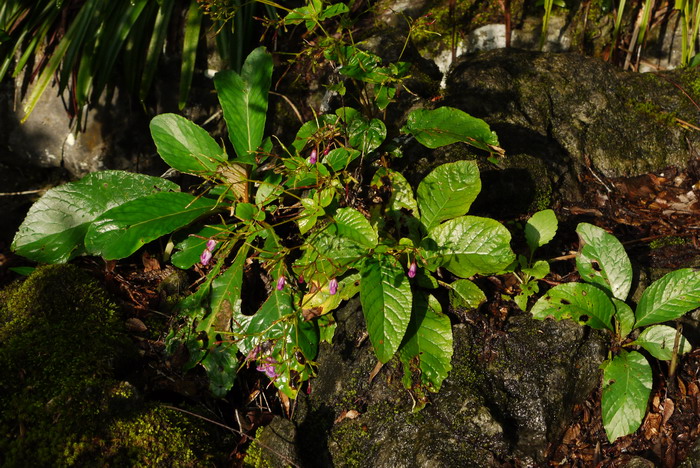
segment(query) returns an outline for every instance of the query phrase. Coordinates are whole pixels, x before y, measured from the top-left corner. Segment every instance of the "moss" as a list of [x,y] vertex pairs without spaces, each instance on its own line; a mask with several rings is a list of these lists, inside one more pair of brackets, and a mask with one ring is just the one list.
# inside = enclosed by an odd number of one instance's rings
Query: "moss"
[[688,243],[687,239],[681,237],[675,236],[667,236],[651,241],[649,245],[651,249],[658,249],[664,247],[676,245],[683,245]]
[[257,443],[257,439],[263,434],[264,426],[257,429],[255,438],[246,451],[246,455],[243,461],[243,468],[271,468],[271,465],[264,456],[263,448]]
[[197,445],[205,447],[205,431],[181,414],[154,404],[144,404],[130,385],[119,381],[117,369],[126,356],[136,355],[122,331],[118,308],[96,281],[76,267],[69,265],[54,265],[39,268],[27,279],[0,292],[0,398],[0,466],[104,466],[180,466],[201,465],[207,457],[195,454]]
[[657,104],[647,101],[642,102],[638,101],[631,102],[631,104],[636,112],[662,125],[667,126],[676,125],[676,116],[672,113],[665,111]]

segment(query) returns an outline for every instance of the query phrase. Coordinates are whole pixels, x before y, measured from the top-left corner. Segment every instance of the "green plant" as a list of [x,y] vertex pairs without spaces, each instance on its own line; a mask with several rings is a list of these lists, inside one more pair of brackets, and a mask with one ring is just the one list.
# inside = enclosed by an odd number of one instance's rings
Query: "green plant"
[[632,283],[632,266],[622,244],[613,236],[593,225],[582,223],[576,228],[582,246],[576,260],[578,271],[584,283],[564,283],[551,289],[536,302],[531,311],[535,318],[571,319],[581,324],[612,332],[613,344],[609,357],[603,365],[602,412],[603,423],[609,440],[613,441],[638,429],[644,417],[653,382],[651,365],[645,356],[632,348],[642,348],[654,358],[662,360],[674,360],[676,356],[690,351],[691,346],[682,334],[674,328],[660,323],[674,320],[700,306],[700,273],[691,269],[682,269],[669,273],[646,288],[634,311],[626,302]]
[[[384,123],[347,106],[303,124],[290,146],[263,136],[273,60],[263,47],[250,53],[239,74],[230,70],[216,75],[215,84],[235,156],[230,156],[205,130],[180,116],[165,113],[152,119],[151,132],[161,158],[174,169],[201,177],[205,181],[196,194],[184,193],[172,182],[148,176],[115,171],[90,174],[81,180],[50,190],[32,207],[13,242],[15,252],[41,262],[63,262],[83,253],[114,259],[126,258],[144,245],[166,235],[174,266],[186,269],[198,264],[207,274],[197,290],[178,305],[179,322],[167,339],[170,350],[185,347],[189,354],[188,368],[200,364],[208,371],[211,391],[221,396],[231,388],[243,356],[245,363],[254,362],[286,396],[295,397],[301,384],[312,375],[319,341],[332,339],[334,324],[331,312],[343,301],[359,293],[371,343],[380,362],[387,363],[397,352],[407,371],[406,386],[412,386],[411,372],[420,373],[420,386],[436,392],[450,369],[452,346],[450,320],[441,313],[439,302],[428,291],[440,283],[431,275],[441,268],[460,278],[501,271],[514,260],[508,229],[491,219],[466,215],[481,187],[476,161],[463,161],[439,166],[424,178],[415,193],[401,174],[381,166],[366,187],[357,180],[364,168],[357,163],[377,160],[390,146],[395,155],[400,151],[395,142],[387,142]],[[430,149],[461,141],[487,151],[499,151],[497,138],[486,123],[455,109],[445,107],[433,110],[413,110],[402,130]],[[456,294],[479,289],[464,278],[450,285]],[[259,295],[245,293],[257,272]],[[370,61],[362,75],[365,80],[379,64]]]
[[549,20],[551,16],[551,12],[554,5],[555,5],[561,8],[566,8],[566,4],[564,0],[538,0],[536,5],[543,6],[544,10],[542,22],[542,29],[540,37],[539,45],[539,49],[542,50],[547,37]]
[[[168,28],[179,20],[179,12],[186,11],[180,73],[179,108],[184,107],[189,92],[202,25],[203,13],[197,0],[191,0],[182,4],[174,0],[114,2],[109,0],[88,0],[81,2],[66,0],[5,0],[0,6],[0,80],[8,73],[15,58],[19,55],[12,73],[15,78],[31,64],[37,52],[42,51],[43,56],[31,73],[39,76],[26,101],[24,120],[26,120],[53,79],[57,76],[60,93],[69,88],[71,93],[70,110],[79,117],[84,106],[100,96],[108,84],[114,83],[114,70],[121,68],[129,91],[143,101],[149,93],[167,37]],[[220,55],[228,65],[239,65],[244,55],[241,45],[246,43],[253,17],[252,5],[231,5],[227,17],[217,17],[218,8],[214,0],[206,3],[209,12],[214,11],[213,29],[222,33],[218,41]],[[235,34],[227,22],[235,13],[239,32]],[[283,7],[272,2],[257,0],[267,6]]]
[[535,260],[534,254],[537,249],[547,244],[553,239],[558,227],[558,221],[552,209],[536,212],[525,224],[524,233],[528,248],[528,255],[519,254],[513,269],[518,271],[516,277],[520,283],[520,292],[512,298],[522,310],[526,310],[528,301],[531,296],[539,292],[539,286],[537,281],[546,277],[550,271],[549,263],[545,260]]

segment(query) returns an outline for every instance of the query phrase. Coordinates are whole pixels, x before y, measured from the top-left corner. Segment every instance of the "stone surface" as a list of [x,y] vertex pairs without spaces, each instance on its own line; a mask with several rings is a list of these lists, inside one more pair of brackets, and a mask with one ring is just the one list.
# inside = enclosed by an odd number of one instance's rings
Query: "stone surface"
[[[416,467],[492,466],[499,462],[518,460],[519,466],[542,462],[547,444],[558,440],[568,422],[573,404],[582,401],[599,382],[598,368],[605,355],[605,339],[570,322],[536,321],[524,314],[511,317],[503,335],[484,337],[477,324],[460,323],[453,328],[455,347],[453,369],[439,393],[430,396],[430,403],[421,411],[413,412],[416,401],[402,385],[400,365],[394,360],[383,367],[372,381],[368,378],[376,362],[367,338],[363,339],[363,321],[358,301],[354,300],[337,313],[339,324],[333,346],[323,346],[319,358],[319,376],[311,382],[311,394],[300,398],[294,417],[296,450],[302,466]],[[263,433],[268,442],[272,436],[266,429]],[[273,466],[282,466],[270,458]]]
[[700,139],[698,132],[682,122],[697,122],[700,112],[693,102],[697,102],[700,76],[696,70],[675,71],[657,75],[624,72],[600,61],[573,54],[543,53],[501,49],[462,57],[447,77],[447,96],[443,104],[459,108],[488,122],[496,133],[508,154],[528,154],[541,159],[549,167],[560,174],[573,170],[575,174],[591,169],[607,177],[632,176],[674,165],[685,167]]

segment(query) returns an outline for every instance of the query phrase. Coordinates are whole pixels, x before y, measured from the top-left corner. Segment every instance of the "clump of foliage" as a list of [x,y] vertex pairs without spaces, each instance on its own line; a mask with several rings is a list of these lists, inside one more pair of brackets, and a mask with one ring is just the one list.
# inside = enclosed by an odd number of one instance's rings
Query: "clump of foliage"
[[144,405],[128,384],[116,382],[114,366],[130,354],[127,340],[119,331],[121,327],[116,307],[96,281],[73,265],[52,265],[39,268],[27,279],[0,292],[0,393],[0,465],[5,466],[57,466],[95,464],[113,464],[121,466],[160,462],[163,466],[193,462],[203,456],[194,446],[206,447],[202,429],[174,410]]
[[[171,235],[173,266],[186,269],[198,264],[209,271],[198,290],[179,304],[179,324],[167,339],[171,350],[184,346],[189,352],[188,368],[200,364],[207,369],[213,393],[223,395],[232,387],[242,357],[267,375],[281,392],[292,398],[313,372],[319,341],[331,341],[335,327],[331,313],[343,301],[359,293],[372,346],[382,364],[398,353],[405,366],[407,385],[412,385],[411,372],[421,375],[418,384],[436,392],[449,371],[452,348],[450,323],[430,290],[439,286],[433,274],[442,267],[461,279],[457,286],[442,284],[460,294],[471,275],[499,272],[514,260],[508,229],[491,219],[466,215],[481,186],[476,162],[462,161],[438,167],[419,184],[416,194],[400,174],[384,166],[375,170],[368,185],[360,183],[366,163],[401,155],[398,141],[387,142],[384,122],[347,106],[303,124],[291,145],[263,138],[273,60],[262,47],[250,54],[240,74],[229,70],[216,75],[215,83],[234,154],[232,158],[205,130],[174,113],[154,117],[150,130],[162,159],[176,170],[201,177],[205,181],[195,194],[180,192],[176,184],[162,179],[116,171],[99,172],[47,192],[32,208],[12,243],[15,251],[40,262],[62,262],[83,254],[99,255],[107,259],[125,258],[152,240]],[[410,114],[402,130],[430,149],[462,141],[490,153],[501,151],[496,136],[484,122],[453,108],[419,109]],[[363,86],[379,110],[389,105],[408,67],[402,64],[383,65],[378,57],[355,46],[332,41],[330,36],[325,57],[340,64],[339,72],[357,88]],[[288,14],[284,21],[321,29],[322,21],[348,12],[344,4],[327,5],[315,1]],[[269,286],[260,300],[245,294],[244,271],[257,271]],[[377,194],[371,201],[366,198],[371,191]]]
[[622,244],[614,237],[602,229],[583,222],[576,228],[582,245],[576,261],[578,271],[584,282],[560,284],[551,289],[535,303],[531,311],[535,318],[571,319],[596,329],[608,330],[614,338],[609,357],[603,365],[602,416],[608,438],[611,442],[638,429],[645,415],[653,381],[649,359],[635,349],[643,350],[655,359],[675,362],[677,356],[689,352],[692,347],[678,329],[662,324],[677,319],[686,313],[700,307],[700,272],[690,269],[682,269],[671,272],[647,287],[633,310],[626,302],[632,283],[632,266]]

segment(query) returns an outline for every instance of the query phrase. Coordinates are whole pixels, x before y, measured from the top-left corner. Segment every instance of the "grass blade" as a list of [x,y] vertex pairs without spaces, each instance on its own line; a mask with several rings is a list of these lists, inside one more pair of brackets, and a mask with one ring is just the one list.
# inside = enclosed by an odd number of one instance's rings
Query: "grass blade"
[[179,99],[178,103],[179,109],[183,109],[186,103],[188,97],[194,70],[197,48],[203,15],[196,0],[192,0],[188,12],[183,45],[182,60],[179,91]]

